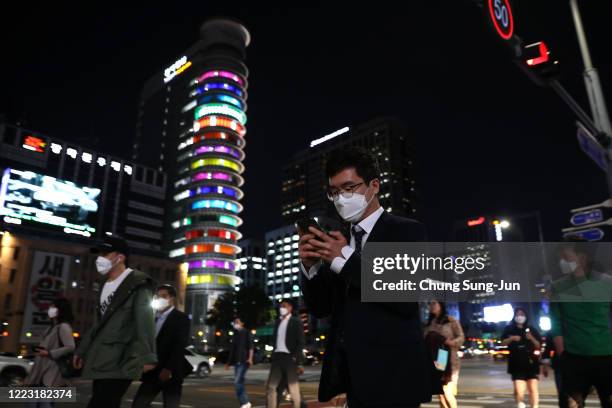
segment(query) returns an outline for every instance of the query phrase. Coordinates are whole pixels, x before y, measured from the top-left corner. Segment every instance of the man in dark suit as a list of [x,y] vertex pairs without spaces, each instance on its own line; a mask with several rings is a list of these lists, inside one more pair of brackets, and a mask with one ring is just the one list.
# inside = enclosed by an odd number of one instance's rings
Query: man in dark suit
[[268,408],[277,408],[278,404],[277,394],[279,385],[284,376],[286,377],[288,389],[292,399],[293,408],[299,408],[301,399],[299,384],[299,376],[304,370],[302,366],[303,352],[305,342],[302,321],[297,317],[292,315],[293,307],[292,302],[287,299],[281,302],[279,310],[280,316],[275,325],[273,334],[274,348],[271,361],[271,365],[269,377],[267,383],[267,396]]
[[171,285],[162,285],[157,288],[153,306],[157,311],[155,316],[156,332],[156,349],[159,363],[155,369],[143,375],[142,382],[133,401],[133,408],[147,408],[161,390],[165,408],[178,408],[180,403],[183,379],[194,369],[184,356],[189,340],[190,320],[186,315],[175,308],[177,293],[175,288]]
[[301,286],[309,312],[319,318],[331,317],[330,331],[328,337],[319,388],[319,401],[328,401],[335,396],[346,392],[348,408],[374,407],[397,408],[417,407],[422,402],[430,401],[434,385],[433,365],[423,341],[417,303],[373,303],[361,302],[361,253],[365,242],[417,242],[426,240],[425,228],[417,221],[392,215],[381,207],[377,197],[380,186],[378,165],[374,156],[361,149],[350,148],[329,157],[327,162],[328,196],[335,206],[339,214],[350,226],[350,238],[337,231],[326,233],[312,227],[300,237],[299,246],[302,272],[306,275]]

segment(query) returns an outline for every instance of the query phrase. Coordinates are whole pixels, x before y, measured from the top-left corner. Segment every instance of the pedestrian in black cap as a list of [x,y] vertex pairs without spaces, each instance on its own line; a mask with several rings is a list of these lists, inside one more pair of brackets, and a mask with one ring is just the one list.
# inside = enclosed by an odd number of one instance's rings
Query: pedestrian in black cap
[[120,407],[122,398],[132,381],[140,378],[143,373],[153,370],[158,362],[155,350],[155,333],[154,312],[151,306],[152,294],[154,288],[152,279],[144,273],[127,267],[129,249],[125,240],[116,236],[107,236],[102,243],[92,249],[92,253],[97,253],[96,270],[103,276],[103,280],[93,327],[85,336],[75,353],[74,361],[75,369],[83,368],[83,377],[93,380],[93,391],[87,408],[107,408]]

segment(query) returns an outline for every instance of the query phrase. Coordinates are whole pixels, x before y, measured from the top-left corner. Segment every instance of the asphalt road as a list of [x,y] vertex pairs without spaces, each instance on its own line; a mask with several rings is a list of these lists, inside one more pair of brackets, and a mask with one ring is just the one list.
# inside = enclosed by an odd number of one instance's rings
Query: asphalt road
[[[508,408],[517,406],[512,397],[512,385],[504,362],[494,362],[488,357],[480,357],[462,361],[459,385],[458,405],[462,408]],[[187,378],[184,384],[181,408],[235,408],[239,407],[233,386],[233,371],[226,371],[218,365],[207,379]],[[253,408],[265,408],[265,383],[268,373],[269,365],[257,365],[248,371],[246,378],[246,386]],[[342,406],[343,398],[324,404],[318,403],[316,395],[320,371],[320,367],[308,367],[301,379],[301,388],[309,408],[330,407]],[[549,408],[556,407],[556,392],[552,378],[541,378],[540,385],[540,408]],[[85,407],[91,391],[89,381],[76,381],[78,403],[55,404],[60,408],[78,408]],[[139,383],[134,382],[127,393],[122,408],[129,408]],[[587,408],[599,406],[595,396],[590,396],[587,402]],[[422,408],[439,407],[435,398],[431,403],[423,404]],[[163,408],[160,396],[153,404],[153,408]],[[24,406],[13,404],[1,404],[2,408],[12,406]],[[283,408],[291,406],[286,403]]]

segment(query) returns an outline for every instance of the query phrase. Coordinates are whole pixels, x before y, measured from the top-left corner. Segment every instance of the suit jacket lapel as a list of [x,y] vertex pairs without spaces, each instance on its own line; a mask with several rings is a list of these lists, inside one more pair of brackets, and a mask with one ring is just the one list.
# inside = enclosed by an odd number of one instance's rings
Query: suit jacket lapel
[[378,219],[373,228],[367,239],[366,246],[368,242],[384,242],[385,225],[389,215],[385,210]]

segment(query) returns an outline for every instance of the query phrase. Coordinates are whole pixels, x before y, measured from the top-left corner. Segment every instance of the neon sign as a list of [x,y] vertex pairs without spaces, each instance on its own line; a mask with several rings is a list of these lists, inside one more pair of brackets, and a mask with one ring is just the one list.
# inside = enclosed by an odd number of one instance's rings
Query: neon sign
[[471,227],[483,224],[485,222],[485,218],[481,216],[481,217],[478,218],[473,220],[468,220],[467,223],[468,226]]
[[171,66],[165,69],[164,74],[164,83],[168,83],[170,81],[175,77],[183,72],[191,66],[192,62],[187,60],[187,56],[183,56],[172,64]]
[[195,111],[195,118],[196,120],[204,116],[210,115],[219,114],[231,117],[237,120],[244,125],[247,120],[246,114],[240,110],[232,106],[222,103],[211,103],[199,106]]
[[47,143],[42,139],[33,135],[29,135],[24,137],[22,145],[23,148],[34,152],[40,153],[44,153]]

